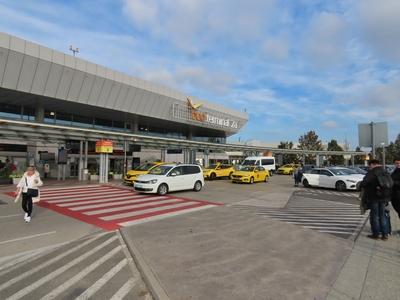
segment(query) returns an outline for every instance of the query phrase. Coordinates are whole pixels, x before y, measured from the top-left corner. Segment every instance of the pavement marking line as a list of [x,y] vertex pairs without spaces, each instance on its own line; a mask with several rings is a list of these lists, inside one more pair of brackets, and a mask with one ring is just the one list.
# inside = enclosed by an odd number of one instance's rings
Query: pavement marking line
[[[122,250],[122,246],[118,246],[103,256],[81,271],[71,278],[69,279],[59,286],[43,297],[41,300],[46,300],[55,299],[59,295],[72,286],[81,280],[87,275],[98,267],[100,266],[115,255],[120,251]],[[126,265],[126,260],[124,257],[124,259]]]
[[75,298],[75,300],[84,300],[89,299],[99,290],[114,276],[127,265],[127,260],[124,258],[115,266],[105,274],[91,286],[84,292],[82,294]]
[[115,236],[110,238],[106,241],[94,248],[80,256],[76,258],[54,271],[41,278],[35,282],[27,286],[23,289],[14,294],[6,299],[11,300],[16,300],[20,299],[41,286],[47,282],[62,274],[67,270],[81,262],[103,248],[117,239],[119,237]]
[[7,218],[15,217],[18,216],[22,216],[22,214],[16,214],[12,215],[0,216],[0,219]]
[[[49,202],[51,204],[55,204],[61,207],[77,206],[85,204],[101,203],[106,202],[114,202],[127,199],[134,199],[143,197],[144,196],[132,195],[128,195],[124,194],[126,195],[116,195],[115,197],[111,196],[105,197],[96,197],[91,200],[85,199],[78,199],[71,201],[66,201],[62,200]],[[63,203],[65,202],[70,202],[68,203]],[[57,204],[60,203],[62,204]]]
[[46,196],[42,197],[44,201],[56,200],[60,199],[62,197],[63,199],[78,198],[92,198],[98,196],[111,195],[120,194],[124,194],[128,193],[124,191],[120,192],[122,191],[108,190],[110,191],[104,191],[94,192],[83,195],[74,195],[64,196],[64,195]]
[[56,231],[52,231],[50,232],[49,232],[38,234],[28,236],[20,238],[10,240],[2,241],[1,240],[0,245],[3,244],[19,241],[33,238],[37,237],[42,236],[48,235],[56,233]]
[[[342,224],[333,223],[327,222],[328,223],[322,222],[314,222],[316,223],[311,223],[311,225],[316,225],[329,227],[333,225],[338,227],[336,228],[342,228],[343,226],[343,229],[347,228],[350,230],[354,229],[358,227],[358,225]],[[291,221],[285,221],[286,223],[308,226],[309,223],[305,222]]]
[[288,213],[270,212],[257,212],[257,214],[271,216],[300,216],[314,218],[319,218],[328,219],[328,218],[348,220],[357,220],[362,219],[358,216],[341,216],[343,215],[332,216],[332,214],[318,214],[318,216],[314,216],[309,214],[297,214],[293,213],[287,214]]
[[[131,203],[148,201],[165,199],[169,199],[169,197],[162,196],[154,197],[145,197],[147,198],[135,196],[130,196],[132,197],[127,197],[119,199],[114,199],[117,200],[124,200],[122,201],[109,201],[111,200],[99,202],[102,200],[98,200],[96,203],[101,203],[106,202],[108,203],[100,204],[94,204],[96,202],[92,201],[84,204],[91,204],[94,205],[77,206],[77,203],[73,203],[74,207],[69,209],[74,210],[82,210],[95,208],[102,207],[106,207],[128,203]],[[64,205],[58,205],[61,207],[67,207],[71,205],[62,204]]]
[[345,231],[328,230],[327,230],[318,230],[318,232],[325,233],[343,234],[344,235],[353,235],[354,233],[354,231],[350,233]]
[[46,196],[61,195],[75,194],[80,193],[89,193],[91,192],[112,190],[114,188],[95,187],[97,188],[83,189],[76,189],[72,188],[61,191],[42,191],[41,189],[41,193]]
[[[89,239],[83,243],[78,245],[59,255],[41,264],[34,268],[19,275],[0,285],[0,291],[1,291],[15,283],[29,276],[59,260],[79,249],[89,244],[104,235],[105,234],[102,234]],[[9,272],[9,269],[5,271]]]
[[9,272],[21,266],[18,265],[18,264],[29,259],[33,257],[34,258],[29,261],[30,263],[46,255],[51,252],[51,251],[60,247],[61,246],[68,244],[68,242],[58,244],[49,246],[42,248],[37,249],[33,251],[29,251],[25,252],[15,255],[13,260],[6,264],[3,264],[0,268],[0,276]]
[[174,203],[178,204],[179,203],[185,203],[187,202],[179,199],[168,199],[168,200],[152,202],[150,203],[146,203],[127,205],[124,206],[105,209],[86,212],[83,214],[90,215],[96,215],[105,213],[109,213],[128,210],[131,209],[141,208],[146,207],[152,208],[153,207],[161,207],[164,205],[162,204],[169,205]]
[[188,209],[181,211],[174,212],[164,215],[160,215],[148,217],[136,220],[119,223],[120,226],[126,227],[140,224],[152,221],[160,220],[184,214],[198,211],[216,207],[215,205],[204,205],[204,206]]
[[46,188],[42,190],[45,191],[56,191],[60,190],[77,189],[87,189],[88,187],[92,188],[103,187],[102,185],[98,185],[92,184],[94,185],[79,185],[68,187],[58,187]]
[[321,222],[326,221],[326,223],[335,223],[354,224],[358,224],[362,222],[363,220],[364,219],[356,220],[350,220],[346,221],[346,220],[327,219],[323,219],[319,218],[320,219],[315,219],[296,217],[277,216],[273,218],[275,218],[281,220],[297,221],[300,222],[300,221],[307,222],[315,222],[316,220],[321,221]]
[[345,228],[339,227],[329,227],[329,228],[318,226],[314,226],[302,225],[302,227],[310,229],[322,230],[329,229],[342,230]]
[[109,299],[112,300],[120,300],[124,298],[130,291],[134,286],[135,285],[137,280],[133,278],[131,278]]
[[[100,217],[100,219],[104,220],[105,221],[116,220],[130,217],[134,217],[138,215],[155,212],[159,210],[158,206],[154,208],[146,209],[142,210],[125,213],[111,215],[109,216]],[[180,202],[180,203],[169,205],[167,208],[169,209],[183,207],[188,205],[190,203],[186,202]],[[167,207],[163,207],[161,208],[165,208]]]
[[63,196],[52,197],[42,196],[41,198],[46,201],[53,203],[57,203],[72,202],[80,199],[83,200],[98,199],[102,197],[103,195],[105,196],[109,196],[109,198],[113,197],[114,196],[135,195],[135,194],[127,192],[119,192],[105,193],[101,192],[103,193],[93,193],[85,195],[81,195],[79,194],[75,195]]

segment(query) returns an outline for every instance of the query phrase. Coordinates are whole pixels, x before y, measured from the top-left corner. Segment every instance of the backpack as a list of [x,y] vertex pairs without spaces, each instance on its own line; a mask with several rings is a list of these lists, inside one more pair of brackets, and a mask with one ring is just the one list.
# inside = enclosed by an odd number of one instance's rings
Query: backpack
[[393,185],[393,181],[390,174],[386,171],[382,171],[384,172],[377,174],[378,185],[377,185],[376,189],[376,193],[379,198],[390,201],[392,190]]

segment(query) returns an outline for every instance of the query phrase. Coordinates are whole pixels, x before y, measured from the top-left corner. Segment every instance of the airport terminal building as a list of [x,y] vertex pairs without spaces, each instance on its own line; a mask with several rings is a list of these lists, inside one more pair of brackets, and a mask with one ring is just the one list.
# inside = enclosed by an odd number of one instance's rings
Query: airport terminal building
[[[8,159],[14,162],[20,170],[33,163],[40,169],[45,165],[50,166],[52,177],[56,176],[59,150],[63,148],[68,151],[67,176],[78,176],[83,168],[96,169],[98,156],[95,151],[95,141],[101,139],[109,139],[114,141],[114,149],[110,156],[110,170],[119,173],[145,160],[158,159],[168,161],[193,161],[202,157],[202,143],[225,144],[227,137],[236,133],[246,124],[248,117],[246,113],[237,111],[196,98],[182,93],[81,59],[4,33],[0,33],[0,160]],[[175,142],[169,147],[156,145],[158,140],[166,141],[173,140],[199,142],[197,149],[189,150]],[[153,143],[145,142],[143,137],[153,137]]]

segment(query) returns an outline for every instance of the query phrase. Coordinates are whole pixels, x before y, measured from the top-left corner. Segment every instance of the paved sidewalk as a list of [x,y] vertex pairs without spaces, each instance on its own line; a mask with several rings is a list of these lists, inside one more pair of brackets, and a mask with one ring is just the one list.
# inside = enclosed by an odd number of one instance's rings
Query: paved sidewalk
[[391,220],[393,233],[388,241],[374,240],[368,238],[367,235],[370,234],[370,226],[368,221],[355,244],[352,251],[332,288],[329,293],[327,300],[348,300],[352,299],[369,300],[400,300],[400,222],[398,217],[392,208],[391,213]]

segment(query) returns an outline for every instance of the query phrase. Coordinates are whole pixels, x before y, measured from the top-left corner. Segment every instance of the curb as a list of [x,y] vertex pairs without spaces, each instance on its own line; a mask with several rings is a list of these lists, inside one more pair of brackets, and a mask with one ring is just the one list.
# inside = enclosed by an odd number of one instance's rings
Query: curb
[[144,281],[149,289],[154,299],[159,300],[170,300],[165,290],[162,286],[159,279],[149,266],[145,261],[139,250],[134,246],[132,240],[127,236],[124,233],[121,229],[118,229],[118,232],[126,246],[136,265],[142,276]]

